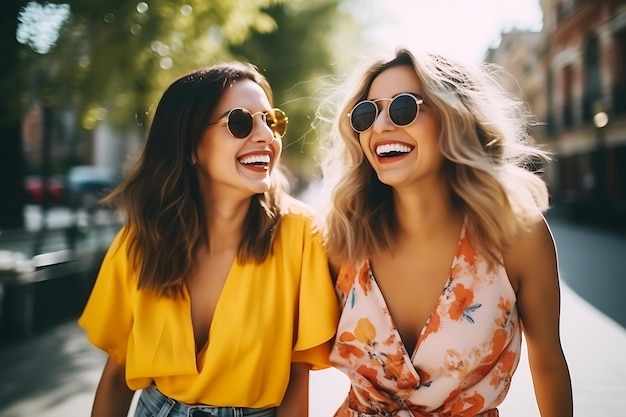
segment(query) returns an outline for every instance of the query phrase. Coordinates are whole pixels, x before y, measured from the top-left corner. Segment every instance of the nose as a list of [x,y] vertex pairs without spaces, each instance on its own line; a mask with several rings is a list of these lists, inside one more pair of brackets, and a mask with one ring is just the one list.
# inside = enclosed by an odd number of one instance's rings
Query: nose
[[383,132],[395,129],[396,127],[391,121],[388,112],[388,103],[384,103],[381,107],[374,121],[372,129],[376,132]]
[[274,135],[271,129],[267,124],[266,119],[266,115],[262,113],[258,113],[253,116],[253,126],[252,131],[250,136],[250,140],[257,142],[266,142],[270,144],[275,140]]

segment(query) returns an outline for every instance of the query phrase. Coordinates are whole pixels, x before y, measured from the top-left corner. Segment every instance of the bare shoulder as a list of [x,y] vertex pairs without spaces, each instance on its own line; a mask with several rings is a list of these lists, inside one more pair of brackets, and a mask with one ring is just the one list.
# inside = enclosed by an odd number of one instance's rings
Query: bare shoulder
[[518,289],[523,279],[524,281],[535,278],[540,279],[548,274],[555,274],[557,264],[555,243],[552,233],[548,224],[543,216],[534,222],[525,230],[521,231],[513,245],[505,254],[504,259],[506,269],[514,289]]

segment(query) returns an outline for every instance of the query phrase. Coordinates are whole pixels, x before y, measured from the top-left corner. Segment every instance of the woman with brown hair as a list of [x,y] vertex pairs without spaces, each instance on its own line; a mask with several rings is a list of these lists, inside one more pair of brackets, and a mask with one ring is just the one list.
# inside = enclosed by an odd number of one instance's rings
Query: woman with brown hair
[[313,211],[287,195],[287,186],[279,161],[288,120],[282,110],[272,107],[272,92],[266,78],[252,65],[234,62],[210,66],[179,78],[165,91],[156,110],[143,152],[134,170],[104,201],[119,206],[126,222],[106,254],[89,301],[79,321],[90,341],[109,355],[95,396],[92,416],[127,416],[134,390],[141,390],[135,416],[306,416],[308,412],[308,370],[328,366],[328,343],[336,329],[336,302],[320,237],[313,227]]

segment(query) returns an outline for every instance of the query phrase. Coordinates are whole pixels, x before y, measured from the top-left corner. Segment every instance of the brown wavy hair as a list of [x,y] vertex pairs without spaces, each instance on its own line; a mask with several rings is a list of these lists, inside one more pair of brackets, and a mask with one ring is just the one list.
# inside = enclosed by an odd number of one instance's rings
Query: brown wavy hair
[[[263,88],[271,104],[273,100],[272,90],[267,80],[254,65],[242,62],[231,62],[200,69],[178,79],[167,88],[157,106],[142,154],[137,163],[120,184],[102,202],[118,207],[125,219],[124,238],[128,240],[128,255],[139,271],[138,287],[154,290],[159,296],[174,297],[181,294],[183,279],[193,273],[197,266],[195,255],[199,246],[207,241],[205,216],[196,174],[190,161],[213,113],[226,89],[239,80],[249,79]],[[280,166],[276,163],[271,174],[271,186],[267,192],[253,196],[243,227],[243,232],[237,255],[239,261],[260,263],[269,255],[281,218],[281,203],[288,190],[288,184]]]
[[524,102],[502,88],[501,77],[505,74],[500,67],[485,64],[480,68],[471,68],[431,53],[416,54],[400,48],[393,56],[375,60],[358,69],[346,82],[342,91],[337,91],[337,106],[322,165],[327,190],[331,193],[325,217],[325,240],[330,256],[335,259],[352,262],[362,260],[379,251],[391,248],[397,229],[394,213],[392,188],[380,182],[375,172],[363,154],[358,138],[346,116],[357,102],[366,98],[374,79],[386,69],[399,66],[407,66],[414,70],[422,86],[424,99],[442,122],[438,145],[446,160],[444,166],[454,204],[466,213],[468,229],[477,247],[493,265],[501,261],[499,253],[510,246],[519,232],[541,216],[548,207],[547,185],[535,171],[539,163],[549,160],[549,155],[534,145],[530,135],[533,119]]

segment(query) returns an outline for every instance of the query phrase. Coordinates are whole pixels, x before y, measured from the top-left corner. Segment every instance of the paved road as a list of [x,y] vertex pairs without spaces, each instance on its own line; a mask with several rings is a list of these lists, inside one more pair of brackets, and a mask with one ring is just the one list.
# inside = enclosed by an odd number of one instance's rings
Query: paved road
[[598,230],[588,226],[575,226],[559,218],[549,219],[557,245],[557,249],[559,256],[561,276],[572,289],[601,311],[626,328],[626,304],[623,299],[626,292],[626,235],[605,230]]
[[[626,329],[617,322],[624,318],[624,308],[619,302],[623,295],[626,238],[586,228],[576,227],[555,218],[551,222],[559,250],[562,278],[562,334],[564,349],[570,365],[574,391],[575,413],[577,417],[615,416],[623,415],[626,408],[626,360],[623,353],[626,342]],[[103,354],[90,346],[73,321],[58,326],[33,338],[9,345],[0,345],[0,367],[2,374],[0,381],[0,417],[79,417],[88,415],[101,368],[105,358]],[[344,376],[334,369],[312,372],[311,387],[311,417],[329,417],[343,399],[347,389],[347,382]],[[535,405],[527,361],[525,355],[514,378],[511,390],[500,410],[502,417],[533,417],[539,415]],[[577,291],[587,291],[591,300],[601,297],[598,309],[582,298]],[[608,317],[606,310],[615,318]]]

